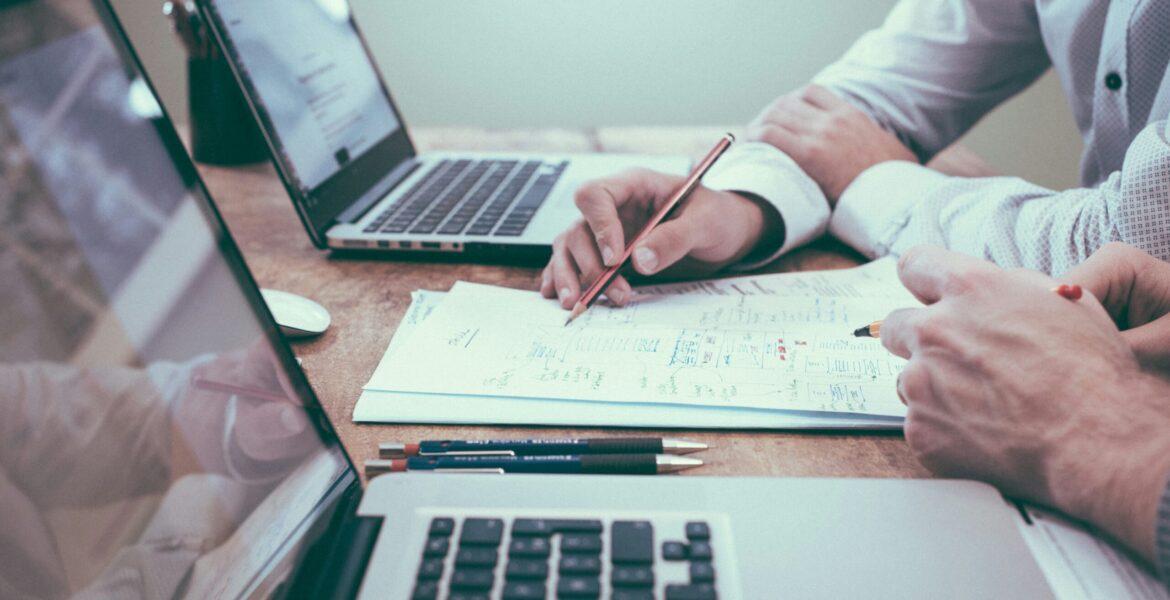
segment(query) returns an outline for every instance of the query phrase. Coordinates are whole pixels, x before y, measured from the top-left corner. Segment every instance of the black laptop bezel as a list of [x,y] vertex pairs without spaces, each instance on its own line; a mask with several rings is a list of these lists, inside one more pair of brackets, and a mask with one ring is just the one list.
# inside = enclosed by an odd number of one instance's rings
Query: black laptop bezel
[[293,166],[285,160],[274,124],[250,78],[240,68],[239,54],[212,0],[196,0],[196,4],[218,47],[225,57],[262,134],[269,151],[269,157],[294,205],[303,225],[317,249],[328,248],[327,231],[337,223],[340,215],[372,191],[380,187],[386,187],[382,194],[388,193],[392,187],[383,182],[391,173],[417,156],[417,151],[409,135],[408,127],[389,90],[350,7],[348,19],[375,74],[380,89],[399,125],[397,129],[311,190],[304,190],[297,186]]
[[[298,396],[304,403],[306,412],[326,448],[336,447],[347,465],[296,532],[282,544],[276,554],[270,557],[263,573],[258,573],[252,584],[257,589],[275,584],[289,575],[291,564],[321,540],[335,537],[335,527],[322,527],[318,525],[324,519],[334,520],[339,507],[350,508],[353,499],[362,495],[361,481],[354,464],[290,348],[280,332],[240,251],[179,136],[167,111],[160,103],[161,116],[150,121],[189,193],[205,218],[216,247],[256,316],[265,337]],[[109,0],[90,0],[124,66],[132,77],[141,77],[157,99],[157,93]]]

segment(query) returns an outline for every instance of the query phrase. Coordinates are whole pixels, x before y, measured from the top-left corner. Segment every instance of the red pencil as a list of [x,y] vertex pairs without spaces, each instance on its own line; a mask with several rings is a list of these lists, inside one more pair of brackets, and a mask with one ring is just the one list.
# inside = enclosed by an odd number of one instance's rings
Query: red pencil
[[566,326],[592,306],[614,279],[625,262],[629,260],[635,248],[648,236],[650,232],[670,214],[672,210],[690,195],[701,179],[734,141],[734,136],[728,132],[695,167],[683,183],[659,209],[626,248],[617,263],[607,268],[586,290],[578,300],[565,324]]

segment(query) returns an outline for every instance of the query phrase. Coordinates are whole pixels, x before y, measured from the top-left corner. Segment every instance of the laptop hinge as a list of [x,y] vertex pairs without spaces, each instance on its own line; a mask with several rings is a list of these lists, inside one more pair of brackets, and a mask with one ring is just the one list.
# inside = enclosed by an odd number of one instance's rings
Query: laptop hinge
[[388,194],[420,166],[419,161],[412,157],[399,165],[338,216],[335,222],[344,223],[353,223],[359,220],[380,200]]
[[292,580],[275,597],[284,599],[305,598],[330,598],[347,599],[356,597],[359,590],[383,522],[382,517],[364,517],[356,515],[357,505],[360,500],[360,487],[358,492],[341,501],[329,521],[328,532],[303,554],[297,562]]

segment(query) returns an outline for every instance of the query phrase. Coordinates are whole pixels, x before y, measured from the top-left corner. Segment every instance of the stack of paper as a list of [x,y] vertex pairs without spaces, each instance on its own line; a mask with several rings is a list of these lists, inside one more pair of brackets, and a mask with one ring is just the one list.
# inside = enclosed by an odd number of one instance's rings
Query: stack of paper
[[886,259],[856,269],[755,276],[639,288],[635,301],[621,309],[598,304],[566,328],[566,311],[535,293],[460,282],[447,294],[419,291],[354,410],[354,421],[711,428],[899,428],[905,409],[896,396],[894,381],[904,362],[886,352],[877,340],[852,338],[851,331],[898,308],[918,305],[897,281],[892,260]]

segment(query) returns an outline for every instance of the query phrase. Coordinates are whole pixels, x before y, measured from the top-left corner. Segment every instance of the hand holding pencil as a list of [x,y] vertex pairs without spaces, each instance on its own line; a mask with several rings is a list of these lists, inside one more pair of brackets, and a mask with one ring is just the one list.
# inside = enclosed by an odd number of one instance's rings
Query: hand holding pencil
[[631,256],[645,241],[653,231],[658,226],[693,192],[702,178],[734,141],[734,136],[728,132],[694,168],[690,174],[655,212],[621,254],[619,258],[599,275],[579,298],[565,324],[566,326],[583,313],[598,300],[600,296],[613,281],[619,270]]
[[[712,273],[754,251],[765,256],[779,247],[784,232],[774,208],[736,193],[714,190],[699,184],[671,215],[633,245],[634,237],[686,182],[686,178],[645,170],[634,170],[618,176],[586,183],[577,190],[576,203],[584,217],[560,235],[554,243],[552,256],[542,275],[540,290],[545,298],[557,298],[564,309],[572,309],[581,297],[581,291],[599,278],[607,268],[626,262],[640,275],[658,275],[666,271],[672,276],[700,276]],[[633,290],[621,274],[616,274],[605,292],[611,305],[622,306],[629,301]],[[622,260],[631,244],[634,248],[627,261]]]

